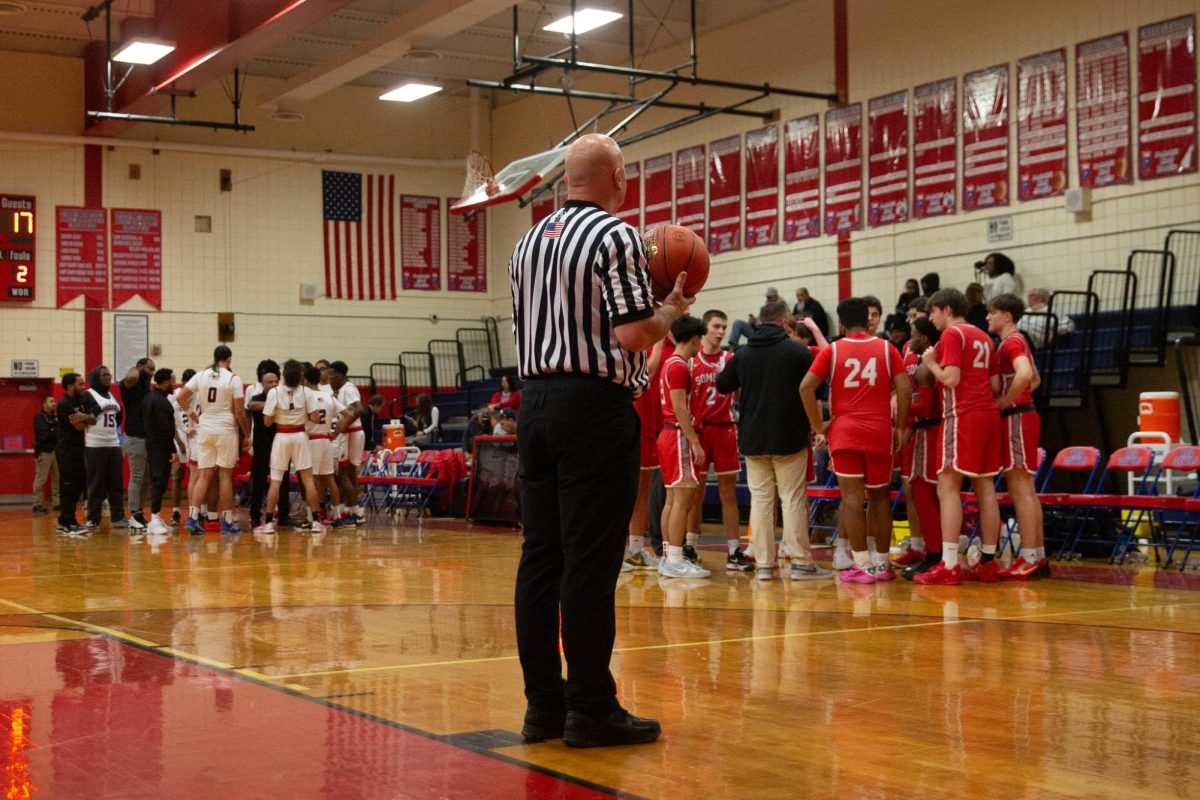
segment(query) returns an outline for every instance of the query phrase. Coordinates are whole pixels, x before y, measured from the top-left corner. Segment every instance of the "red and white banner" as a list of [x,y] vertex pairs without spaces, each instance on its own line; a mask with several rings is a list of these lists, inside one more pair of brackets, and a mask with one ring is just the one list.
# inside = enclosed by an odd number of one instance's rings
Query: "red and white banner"
[[744,207],[745,225],[745,244],[747,248],[778,244],[779,188],[779,129],[777,124],[746,132],[746,191]]
[[617,212],[616,216],[636,229],[641,230],[641,182],[640,165],[637,161],[625,164],[626,192],[624,200]]
[[963,81],[963,207],[965,211],[1009,205],[1009,72],[1007,63],[965,75]]
[[108,216],[104,208],[58,207],[56,209],[56,307],[60,307],[81,295],[95,307],[108,308]]
[[914,168],[913,217],[919,219],[951,214],[956,211],[957,150],[957,78],[951,78],[915,87],[913,94],[913,152]]
[[531,227],[552,214],[555,210],[555,196],[552,190],[547,190],[538,196],[531,204]]
[[825,115],[825,179],[824,202],[824,233],[833,235],[861,229],[863,192],[862,165],[862,103],[856,103],[827,111]]
[[[439,197],[431,196],[401,195],[401,211],[402,289],[407,290],[437,290],[441,289],[440,228],[441,209]],[[464,216],[451,213],[451,218]]]
[[672,219],[672,191],[673,179],[671,154],[667,154],[648,159],[644,163],[643,191],[644,195],[644,215],[643,225],[647,228],[659,223],[670,223]]
[[1076,45],[1076,122],[1079,183],[1081,187],[1097,187],[1132,182],[1132,172],[1129,164],[1130,150],[1130,74],[1128,33],[1117,34]]
[[691,229],[705,241],[705,215],[706,149],[704,145],[698,145],[677,151],[675,170],[675,223]]
[[1189,173],[1197,171],[1197,142],[1195,16],[1191,15],[1139,28],[1138,55],[1138,138],[1139,178],[1149,179]]
[[1067,186],[1067,122],[1066,49],[1059,49],[1019,60],[1017,64],[1018,98],[1018,146],[1017,151],[1018,197],[1021,201],[1061,195]]
[[117,308],[138,294],[151,305],[161,310],[162,250],[161,212],[156,210],[115,209],[110,209],[112,288],[111,296],[112,308]]
[[872,226],[886,225],[907,221],[909,202],[908,92],[901,91],[869,100],[868,106],[868,224]]
[[712,142],[710,146],[709,175],[709,197],[708,214],[709,228],[708,249],[711,255],[740,249],[741,205],[741,136],[734,136]]
[[473,215],[453,214],[448,215],[447,236],[447,288],[451,291],[487,292],[486,235],[486,212],[482,210]]
[[784,126],[784,188],[783,235],[784,241],[795,241],[819,236],[821,231],[820,194],[820,128],[818,115],[815,114],[786,122]]

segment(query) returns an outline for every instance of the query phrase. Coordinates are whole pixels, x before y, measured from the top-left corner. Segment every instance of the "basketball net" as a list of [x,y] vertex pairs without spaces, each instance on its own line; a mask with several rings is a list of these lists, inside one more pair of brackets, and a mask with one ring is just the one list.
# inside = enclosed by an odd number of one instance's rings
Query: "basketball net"
[[476,194],[483,187],[488,197],[492,197],[499,191],[499,187],[494,178],[494,173],[490,160],[483,154],[476,150],[470,150],[466,159],[466,173],[464,185],[460,201],[464,200]]

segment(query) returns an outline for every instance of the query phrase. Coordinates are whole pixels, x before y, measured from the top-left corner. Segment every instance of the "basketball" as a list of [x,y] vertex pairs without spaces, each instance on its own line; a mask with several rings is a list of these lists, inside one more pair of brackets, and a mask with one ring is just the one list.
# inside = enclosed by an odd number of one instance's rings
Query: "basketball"
[[684,295],[690,297],[696,296],[704,286],[708,276],[710,260],[708,251],[702,239],[690,229],[680,225],[661,223],[650,228],[642,234],[648,255],[648,269],[653,297],[661,302],[673,288],[678,274],[687,271],[687,278],[684,288]]

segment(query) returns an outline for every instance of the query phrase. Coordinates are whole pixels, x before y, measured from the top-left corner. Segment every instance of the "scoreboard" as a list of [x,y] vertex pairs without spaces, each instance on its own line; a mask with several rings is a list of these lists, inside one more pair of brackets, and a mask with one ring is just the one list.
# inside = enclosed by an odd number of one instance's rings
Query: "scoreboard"
[[32,196],[0,194],[0,301],[28,302],[35,300],[36,274],[35,244],[36,218],[36,199]]

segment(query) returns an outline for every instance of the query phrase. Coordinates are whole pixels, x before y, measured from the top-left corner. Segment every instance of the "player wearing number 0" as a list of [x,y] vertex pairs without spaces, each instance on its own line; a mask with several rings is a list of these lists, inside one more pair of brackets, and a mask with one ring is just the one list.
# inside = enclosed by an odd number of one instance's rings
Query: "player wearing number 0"
[[277,429],[272,444],[270,463],[271,483],[268,491],[264,523],[253,530],[258,534],[274,533],[273,512],[277,508],[283,475],[289,470],[289,464],[294,467],[303,487],[308,506],[308,520],[298,525],[302,530],[323,531],[321,523],[313,518],[317,508],[318,498],[312,478],[312,465],[307,425],[318,421],[319,417],[315,394],[301,384],[304,368],[297,360],[289,359],[283,366],[282,384],[271,389],[267,394],[263,410],[264,423]]
[[[831,467],[837,477],[841,496],[842,524],[850,541],[854,566],[840,573],[841,581],[867,584],[893,579],[888,553],[891,539],[890,490],[892,454],[903,439],[912,388],[897,350],[886,340],[875,337],[868,329],[870,316],[867,302],[860,298],[850,298],[839,303],[837,314],[845,336],[819,352],[801,384],[800,391],[814,434],[827,434]],[[828,381],[832,420],[827,425],[822,419],[816,393],[822,381]],[[879,542],[879,552],[868,551],[868,536]],[[893,426],[891,403],[893,391],[896,399],[895,422]]]
[[[996,370],[994,347],[987,334],[964,320],[968,302],[960,291],[942,288],[931,297],[929,319],[941,332],[937,346],[923,352],[922,361],[942,387],[943,415],[938,438],[938,491],[943,548],[942,563],[914,578],[915,582],[934,585],[958,585],[963,579],[995,582],[998,578],[998,565],[995,560],[1000,524],[999,510],[994,488],[994,477],[1001,468],[1001,424],[992,387],[992,377]],[[964,477],[970,478],[979,508],[983,555],[979,564],[963,572],[958,563],[958,539],[962,524],[962,485]]]
[[684,558],[685,531],[688,515],[694,503],[694,494],[699,490],[695,462],[704,462],[705,455],[692,420],[688,404],[692,384],[688,360],[698,352],[705,328],[701,321],[687,314],[672,323],[671,334],[676,343],[675,351],[664,363],[661,381],[662,404],[664,425],[659,434],[658,450],[663,482],[667,492],[664,516],[668,523],[664,535],[664,556],[659,562],[659,575],[670,578],[702,578],[710,576],[710,572]]
[[1002,454],[1005,483],[1012,500],[1021,536],[1020,557],[998,575],[1003,580],[1035,580],[1049,569],[1044,553],[1043,517],[1033,480],[1038,468],[1038,441],[1040,433],[1040,418],[1033,404],[1032,393],[1041,383],[1028,341],[1016,325],[1023,314],[1024,304],[1015,294],[1002,294],[991,300],[987,317],[990,331],[1001,339],[998,351],[998,376],[993,377],[1003,428]]
[[687,538],[694,537],[698,542],[706,478],[709,466],[713,466],[717,475],[723,525],[728,550],[726,569],[732,571],[750,571],[755,565],[741,550],[738,531],[739,515],[736,496],[736,480],[740,469],[737,432],[733,411],[733,394],[720,394],[716,387],[716,379],[732,354],[721,349],[728,325],[728,318],[721,310],[705,311],[702,319],[706,332],[701,341],[701,349],[689,362],[692,379],[690,409],[697,426],[704,458],[695,463],[700,486],[687,523]]

